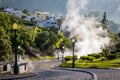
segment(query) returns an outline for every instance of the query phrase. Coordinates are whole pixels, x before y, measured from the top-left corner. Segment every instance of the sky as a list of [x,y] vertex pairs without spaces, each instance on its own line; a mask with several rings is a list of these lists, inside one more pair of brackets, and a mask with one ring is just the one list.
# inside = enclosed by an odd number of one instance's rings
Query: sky
[[[68,0],[0,0],[1,3],[0,4],[0,6],[9,7],[20,9],[20,10],[27,9],[32,12],[33,10],[38,9],[42,11],[46,11],[56,15],[66,15],[66,5]],[[86,7],[83,11],[84,12],[87,14],[88,13],[92,11],[98,11],[102,12],[106,11],[107,13],[108,19],[115,21],[119,23],[120,23],[120,0],[88,0],[88,3]],[[79,1],[81,0],[77,0]]]

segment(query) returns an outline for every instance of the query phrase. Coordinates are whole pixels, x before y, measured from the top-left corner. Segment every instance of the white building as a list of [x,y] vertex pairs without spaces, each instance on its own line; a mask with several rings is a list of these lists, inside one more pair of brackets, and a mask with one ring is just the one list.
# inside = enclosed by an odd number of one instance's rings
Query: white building
[[43,21],[37,21],[37,26],[44,27],[58,27],[57,20],[55,17],[51,17],[50,19]]
[[41,11],[37,9],[37,10],[34,11],[33,14],[35,17],[36,21],[43,21],[47,19],[47,17],[51,14],[47,12],[41,12]]
[[39,10],[38,9],[33,12],[33,15],[31,12],[30,15],[28,15],[19,10],[11,8],[5,8],[4,11],[9,14],[13,14],[17,16],[19,18],[23,20],[31,21],[35,21],[37,26],[42,27],[58,27],[57,19],[58,21],[58,19],[49,13],[47,12],[42,12]]

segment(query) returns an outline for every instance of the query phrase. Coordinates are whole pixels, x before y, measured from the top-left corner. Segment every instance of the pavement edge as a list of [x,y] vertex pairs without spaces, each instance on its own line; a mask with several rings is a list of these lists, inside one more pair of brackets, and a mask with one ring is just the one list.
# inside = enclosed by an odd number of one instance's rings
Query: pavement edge
[[82,70],[78,68],[66,68],[56,67],[52,69],[66,70],[79,72],[84,72],[90,74],[92,76],[92,80],[97,80],[97,75],[94,73],[90,71]]
[[0,75],[0,80],[7,80],[20,79],[33,77],[38,75],[39,74],[35,73],[30,72],[30,73],[21,74],[15,75],[14,74],[8,75],[2,75],[4,76]]

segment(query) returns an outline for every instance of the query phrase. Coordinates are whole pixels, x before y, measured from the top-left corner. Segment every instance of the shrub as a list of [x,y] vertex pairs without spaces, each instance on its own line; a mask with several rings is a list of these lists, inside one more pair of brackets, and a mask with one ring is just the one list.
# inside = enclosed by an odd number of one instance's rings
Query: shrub
[[115,53],[116,57],[120,58],[120,52],[116,52],[118,53]]
[[66,56],[65,59],[65,61],[69,61],[73,59],[72,58],[71,56]]
[[114,54],[119,55],[120,55],[120,52],[118,52]]
[[101,54],[95,53],[93,54],[88,54],[88,56],[91,56],[97,59],[101,57]]
[[88,56],[88,61],[93,61],[95,58],[91,56]]
[[84,61],[85,59],[86,61],[87,56],[81,56],[80,59]]
[[98,54],[101,54],[102,57],[104,57],[106,53],[102,52]]
[[95,57],[97,59],[101,57],[101,54],[96,54]]
[[85,60],[89,61],[93,61],[95,58],[91,56],[81,56],[80,59],[84,61]]
[[101,57],[100,60],[101,61],[105,61],[107,59],[105,57]]
[[116,57],[116,55],[114,54],[109,54],[105,57],[109,60],[117,58]]
[[77,55],[74,55],[74,60],[76,61],[78,59]]
[[[65,59],[65,61],[69,61],[73,59],[73,57],[71,56],[66,56]],[[76,62],[77,59],[77,55],[74,55],[74,59]]]
[[105,61],[107,59],[105,57],[101,57],[101,58],[93,60],[93,62]]

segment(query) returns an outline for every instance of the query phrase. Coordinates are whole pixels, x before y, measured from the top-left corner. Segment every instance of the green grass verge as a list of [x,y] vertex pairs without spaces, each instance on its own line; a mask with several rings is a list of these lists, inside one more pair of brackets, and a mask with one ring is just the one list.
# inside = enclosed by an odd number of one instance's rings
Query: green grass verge
[[[75,67],[78,68],[115,68],[120,67],[120,59],[115,59],[113,60],[109,60],[96,62],[75,62]],[[72,68],[70,67],[72,67],[72,63],[70,60],[69,62],[63,63],[59,66],[64,67]]]

